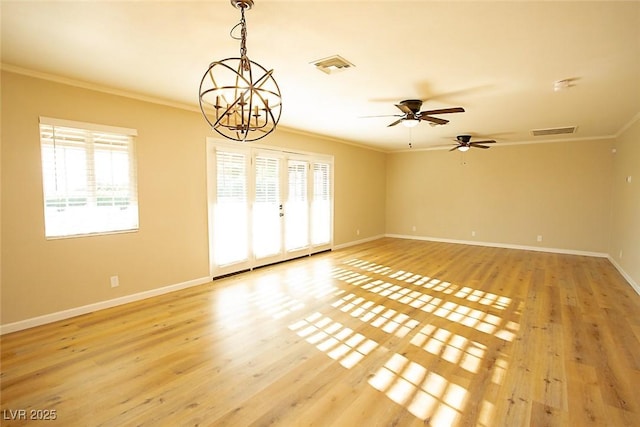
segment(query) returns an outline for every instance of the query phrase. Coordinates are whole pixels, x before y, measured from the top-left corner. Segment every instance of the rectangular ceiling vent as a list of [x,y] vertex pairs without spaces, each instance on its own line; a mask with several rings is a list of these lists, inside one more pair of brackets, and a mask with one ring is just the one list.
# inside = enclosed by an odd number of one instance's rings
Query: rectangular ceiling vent
[[576,132],[577,128],[576,126],[571,126],[569,127],[552,128],[542,129],[537,129],[531,130],[531,135],[536,136],[561,135],[559,134],[572,134]]
[[354,67],[354,65],[345,59],[338,55],[333,56],[311,62],[317,69],[327,74],[331,74],[345,70]]

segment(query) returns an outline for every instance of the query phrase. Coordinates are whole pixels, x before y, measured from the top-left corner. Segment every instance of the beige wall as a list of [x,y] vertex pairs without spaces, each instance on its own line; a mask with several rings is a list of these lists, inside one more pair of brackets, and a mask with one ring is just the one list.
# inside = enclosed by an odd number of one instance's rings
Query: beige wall
[[[502,146],[496,146],[489,150],[471,150],[466,153],[450,152],[445,150],[397,153],[388,155],[387,184],[386,233],[501,244],[529,246],[601,253],[608,253],[609,223],[609,199],[613,160],[611,152],[613,140],[590,141]],[[543,235],[543,242],[537,242],[537,235]]]
[[[195,112],[47,81],[4,71],[2,75],[1,224],[1,321],[3,325],[201,278],[208,275],[205,138],[214,135]],[[609,253],[637,284],[640,278],[640,192],[636,191],[640,176],[640,130],[640,119],[617,139],[495,147],[487,151],[473,150],[467,153],[440,151],[417,151],[386,154],[328,139],[279,130],[261,143],[335,156],[334,244],[339,245],[388,233],[603,253]],[[137,129],[140,218],[140,231],[131,233],[45,241],[38,122],[40,115]],[[121,287],[111,289],[108,277],[118,274]],[[623,179],[630,175],[634,178],[629,185]],[[540,233],[544,242],[535,241]],[[617,155],[610,151],[615,144]]]
[[[609,253],[611,257],[635,283],[636,288],[640,293],[640,117],[617,138],[616,145],[616,154],[614,158],[612,193],[612,232]],[[628,176],[632,177],[631,182],[627,182]],[[622,257],[619,256],[622,250]]]
[[[205,141],[207,136],[218,135],[208,129],[199,113],[47,81],[4,71],[2,75],[2,146],[1,323],[6,324],[201,278],[208,276],[208,254]],[[131,233],[53,240],[45,240],[38,121],[39,115],[137,129],[140,231]],[[335,155],[335,224],[334,243],[337,245],[384,234],[384,202],[385,154],[324,139],[278,131],[263,141],[269,144]],[[112,289],[108,278],[113,275],[119,275],[120,286]]]

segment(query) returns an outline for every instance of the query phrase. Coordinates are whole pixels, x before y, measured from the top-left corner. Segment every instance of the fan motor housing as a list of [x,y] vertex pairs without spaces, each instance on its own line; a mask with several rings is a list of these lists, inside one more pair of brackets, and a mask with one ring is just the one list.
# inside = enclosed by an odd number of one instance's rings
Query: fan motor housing
[[422,105],[422,101],[413,99],[414,100],[404,100],[400,102],[400,105],[403,105],[409,108],[414,114],[419,112]]
[[471,135],[459,135],[458,137],[457,135],[457,140],[465,144],[468,144],[471,138]]

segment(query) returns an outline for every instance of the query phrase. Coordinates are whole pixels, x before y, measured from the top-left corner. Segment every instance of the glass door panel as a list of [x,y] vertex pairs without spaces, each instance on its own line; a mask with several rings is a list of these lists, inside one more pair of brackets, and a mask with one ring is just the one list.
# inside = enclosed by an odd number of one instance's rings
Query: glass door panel
[[240,153],[216,151],[216,197],[213,216],[214,224],[214,264],[219,267],[242,262],[249,260],[248,239],[249,232],[248,225],[247,159],[247,155]]
[[288,160],[288,189],[287,200],[285,208],[285,247],[287,252],[298,251],[309,247],[309,215],[308,186],[308,162],[297,160]]
[[281,158],[264,155],[256,155],[254,162],[255,182],[255,191],[253,209],[253,250],[255,258],[259,260],[282,255],[282,221],[283,209],[280,189],[281,175]]

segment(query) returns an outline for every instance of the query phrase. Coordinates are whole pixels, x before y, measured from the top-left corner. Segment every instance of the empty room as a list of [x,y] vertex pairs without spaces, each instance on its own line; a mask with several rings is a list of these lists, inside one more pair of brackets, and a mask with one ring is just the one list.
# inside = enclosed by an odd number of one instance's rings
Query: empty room
[[278,0],[146,1],[1,1],[0,418],[1,426],[511,426],[640,426],[640,260],[640,1],[282,1]]

